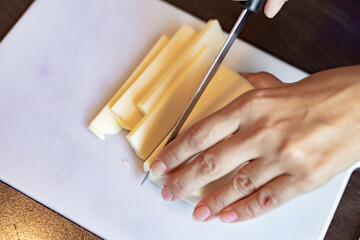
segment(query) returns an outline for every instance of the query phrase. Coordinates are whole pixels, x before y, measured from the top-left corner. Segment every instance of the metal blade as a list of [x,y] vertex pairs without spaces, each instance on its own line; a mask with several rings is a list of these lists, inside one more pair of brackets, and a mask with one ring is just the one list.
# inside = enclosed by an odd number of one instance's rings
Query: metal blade
[[[251,11],[247,9],[244,9],[241,14],[230,33],[222,48],[215,59],[214,63],[212,65],[206,75],[186,109],[178,120],[173,129],[170,136],[165,145],[165,146],[173,140],[174,140],[180,130],[186,121],[188,117],[191,113],[193,109],[208,85],[216,73],[226,55],[236,39],[243,28],[247,20],[251,13]],[[146,181],[150,173],[149,169],[147,173],[143,180],[141,185]]]
[[141,183],[142,186],[144,182],[148,179],[150,174],[150,169],[145,176]]

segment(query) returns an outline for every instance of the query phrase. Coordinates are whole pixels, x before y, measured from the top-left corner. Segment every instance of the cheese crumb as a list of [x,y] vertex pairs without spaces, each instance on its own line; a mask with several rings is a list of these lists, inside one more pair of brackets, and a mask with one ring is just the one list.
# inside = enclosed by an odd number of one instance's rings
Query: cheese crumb
[[128,161],[124,161],[124,166],[128,169],[132,168],[131,167],[130,163]]

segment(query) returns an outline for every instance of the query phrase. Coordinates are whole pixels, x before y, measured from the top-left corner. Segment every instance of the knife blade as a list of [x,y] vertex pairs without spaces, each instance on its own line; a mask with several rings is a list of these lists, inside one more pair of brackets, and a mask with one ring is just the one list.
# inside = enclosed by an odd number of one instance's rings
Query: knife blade
[[[237,38],[243,28],[249,17],[252,12],[261,12],[266,0],[251,0],[247,1],[243,1],[239,2],[244,6],[244,8],[225,42],[215,59],[209,70],[204,78],[190,102],[183,113],[174,126],[171,131],[171,134],[164,146],[164,147],[168,145],[171,141],[173,141],[191,113],[193,109],[208,85],[214,76],[234,42]],[[151,167],[150,167],[141,183],[141,185],[149,178]]]

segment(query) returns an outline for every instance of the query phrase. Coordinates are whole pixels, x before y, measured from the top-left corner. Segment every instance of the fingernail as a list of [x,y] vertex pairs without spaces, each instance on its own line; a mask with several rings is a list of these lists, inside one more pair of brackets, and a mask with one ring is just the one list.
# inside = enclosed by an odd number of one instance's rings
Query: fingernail
[[220,217],[221,221],[225,223],[230,223],[238,219],[238,216],[236,212],[234,211],[229,211],[222,213]]
[[173,196],[170,191],[169,191],[167,186],[164,186],[164,187],[161,192],[162,196],[165,201],[171,201],[173,200]]
[[276,5],[270,10],[268,15],[266,15],[270,18],[273,18],[279,11],[281,9],[285,2],[282,2],[278,3],[278,5]]
[[197,208],[196,208],[193,214],[194,218],[198,221],[202,222],[209,218],[211,214],[211,212],[209,208],[205,206],[201,206]]
[[156,175],[162,175],[167,169],[167,167],[163,161],[157,160],[153,163],[153,164],[151,168],[151,171]]

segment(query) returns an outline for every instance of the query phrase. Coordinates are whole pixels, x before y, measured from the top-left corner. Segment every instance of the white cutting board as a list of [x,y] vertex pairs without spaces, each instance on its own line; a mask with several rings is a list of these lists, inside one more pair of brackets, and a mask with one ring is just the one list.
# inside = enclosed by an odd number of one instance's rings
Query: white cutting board
[[[187,23],[199,29],[204,25],[201,21],[160,1],[152,0],[37,0],[3,41],[0,46],[0,179],[100,236],[109,239],[291,239],[313,239],[322,238],[348,179],[351,170],[338,176],[319,190],[295,199],[277,210],[251,221],[237,224],[225,224],[215,221],[208,223],[196,223],[191,219],[192,207],[183,202],[169,203],[161,200],[159,188],[150,182],[140,187],[142,176],[142,162],[135,157],[125,138],[125,132],[101,142],[87,130],[88,123],[116,91],[161,34],[172,35],[182,23]],[[227,65],[238,71],[270,71],[288,83],[303,78],[306,74],[238,40],[227,59]],[[125,160],[131,165],[131,169],[126,168]]]

